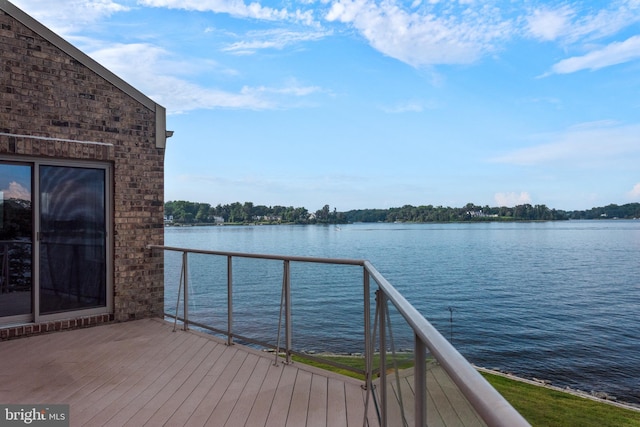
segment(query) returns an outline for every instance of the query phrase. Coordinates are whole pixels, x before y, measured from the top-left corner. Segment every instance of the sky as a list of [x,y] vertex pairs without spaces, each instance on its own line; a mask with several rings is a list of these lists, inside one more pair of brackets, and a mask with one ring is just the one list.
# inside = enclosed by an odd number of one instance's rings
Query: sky
[[304,207],[313,212],[327,204],[339,211],[419,205],[460,207],[466,205],[513,206],[526,203],[570,210],[640,201],[640,0],[589,1],[487,0],[56,0],[54,8],[50,0],[11,0],[15,4],[167,109],[167,128],[175,133],[167,142],[165,162],[165,201],[180,200],[225,205],[233,202]]

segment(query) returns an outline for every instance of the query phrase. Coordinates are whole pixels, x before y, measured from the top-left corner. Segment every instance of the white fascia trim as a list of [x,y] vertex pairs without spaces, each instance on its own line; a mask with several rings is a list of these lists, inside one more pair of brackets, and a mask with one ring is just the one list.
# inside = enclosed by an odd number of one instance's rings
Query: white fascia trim
[[92,141],[88,141],[68,139],[51,137],[38,136],[18,134],[0,132],[0,136],[14,137],[19,138],[25,138],[38,140],[53,141],[69,142],[76,143],[93,145],[112,146],[114,145],[111,143]]

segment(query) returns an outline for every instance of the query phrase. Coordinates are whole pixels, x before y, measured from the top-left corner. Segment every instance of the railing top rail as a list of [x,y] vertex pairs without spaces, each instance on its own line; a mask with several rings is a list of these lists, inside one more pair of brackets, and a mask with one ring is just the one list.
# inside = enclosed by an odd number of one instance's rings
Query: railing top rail
[[228,251],[217,251],[175,247],[159,245],[148,245],[147,249],[157,249],[177,252],[212,255],[237,257],[242,258],[250,258],[276,260],[300,262],[349,265],[360,266],[364,266],[366,262],[365,260],[352,259],[331,258],[300,256],[292,256],[272,254],[266,254],[248,253]]
[[384,278],[370,262],[366,261],[364,267],[373,278],[385,295],[394,305],[412,328],[417,336],[421,339],[443,368],[466,397],[472,404],[480,416],[491,426],[528,426],[529,424],[477,371],[407,300]]

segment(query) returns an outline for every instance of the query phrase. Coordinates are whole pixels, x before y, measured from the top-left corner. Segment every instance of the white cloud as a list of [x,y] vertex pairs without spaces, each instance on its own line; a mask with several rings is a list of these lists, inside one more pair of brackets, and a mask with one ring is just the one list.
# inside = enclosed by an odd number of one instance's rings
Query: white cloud
[[31,192],[26,188],[16,181],[9,182],[9,187],[0,191],[3,195],[3,199],[18,199],[30,201],[31,199]]
[[519,205],[527,204],[531,204],[531,198],[528,192],[522,192],[518,193],[514,192],[508,193],[497,193],[494,195],[494,199],[497,205],[500,206],[511,207]]
[[[158,47],[143,43],[124,45],[120,44],[96,50],[91,53],[92,57],[116,74],[168,109],[169,113],[178,113],[199,109],[226,108],[252,109],[254,110],[278,108],[287,103],[286,98],[306,96],[318,92],[320,88],[304,86],[292,81],[283,87],[275,88],[243,86],[237,93],[217,89],[207,88],[178,77],[179,70],[195,68],[193,63],[186,64],[172,59],[170,53]],[[162,74],[160,70],[170,73]]]
[[539,136],[544,141],[540,144],[516,150],[493,159],[494,162],[518,165],[537,165],[553,163],[561,163],[567,166],[576,167],[599,167],[603,165],[609,165],[613,162],[620,162],[636,158],[640,161],[640,124],[626,125],[619,125],[606,121],[585,124],[573,127],[564,132]]
[[640,36],[634,36],[622,42],[614,42],[601,49],[595,50],[585,55],[569,58],[556,63],[552,68],[553,72],[559,74],[564,74],[571,73],[586,69],[595,70],[610,66],[627,62],[640,58]]
[[139,3],[146,6],[197,11],[204,12],[226,13],[236,17],[249,18],[272,21],[286,20],[303,23],[309,25],[315,24],[312,11],[305,11],[297,10],[290,12],[286,8],[278,9],[263,6],[256,2],[247,4],[240,0],[139,0]]
[[531,15],[527,18],[528,30],[533,37],[539,39],[546,41],[554,40],[566,31],[569,24],[569,18],[573,15],[573,11],[568,6],[563,6],[556,10],[552,10],[546,7],[542,9],[534,10]]
[[384,54],[416,67],[440,64],[466,64],[474,62],[486,53],[496,51],[496,42],[510,38],[513,32],[512,23],[501,20],[499,9],[483,5],[474,10],[470,7],[462,7],[454,13],[446,6],[442,6],[437,15],[431,9],[409,12],[393,1],[384,1],[377,3],[373,0],[336,0],[324,18],[330,22],[341,22],[355,27],[372,47]]
[[130,8],[115,1],[109,0],[74,0],[56,1],[54,6],[51,0],[11,0],[16,6],[22,9],[57,33],[64,36],[83,28],[93,24],[99,20],[118,12],[122,12],[130,10]]
[[628,194],[631,199],[640,201],[640,182],[636,184]]
[[261,87],[247,87],[243,88],[242,93],[253,93],[257,94],[262,93],[284,95],[292,95],[297,97],[310,95],[314,93],[322,92],[322,88],[315,86],[302,86],[294,79],[288,81],[284,87],[277,88],[260,86]]
[[569,42],[584,39],[588,41],[607,37],[616,34],[621,30],[640,21],[640,3],[636,0],[617,0],[619,1],[605,2],[601,5],[604,7],[593,14],[586,14],[583,16],[575,19],[574,25],[568,28],[566,36]]
[[[623,30],[640,22],[640,0],[619,0],[611,2],[604,2],[600,7],[595,9],[579,3],[564,4],[554,8],[546,6],[532,10],[526,18],[527,25],[526,34],[532,38],[544,41],[558,41],[566,49],[579,49],[582,55],[574,56],[560,61],[553,65],[552,70],[540,76],[545,77],[551,74],[565,74],[587,69],[594,70],[635,60],[640,58],[640,36],[633,36],[623,41],[613,41],[607,40]],[[603,43],[605,39],[607,44]]]
[[233,53],[239,55],[245,55],[252,54],[261,49],[274,49],[281,50],[289,46],[308,41],[317,41],[332,33],[326,31],[304,32],[300,32],[280,29],[265,31],[254,31],[247,33],[245,37],[250,40],[233,43],[222,49],[224,51]]
[[424,102],[416,100],[411,100],[403,102],[390,106],[384,106],[380,108],[385,112],[390,113],[418,113],[423,112],[426,108],[432,109],[436,107],[433,105],[426,105]]
[[574,3],[570,6],[563,4],[554,9],[548,6],[533,9],[526,18],[528,34],[534,38],[547,41],[560,40],[564,43],[572,43],[597,40],[614,35],[624,28],[640,21],[640,3],[636,0],[618,0],[600,4],[601,8],[595,10],[579,3]]

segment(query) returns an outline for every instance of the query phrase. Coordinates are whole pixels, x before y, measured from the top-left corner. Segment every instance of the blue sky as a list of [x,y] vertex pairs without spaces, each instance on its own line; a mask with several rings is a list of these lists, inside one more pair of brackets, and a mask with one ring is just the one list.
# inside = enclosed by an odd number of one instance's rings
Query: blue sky
[[314,212],[326,204],[341,211],[362,208],[386,208],[408,204],[458,207],[470,203],[505,207],[528,202],[566,210],[640,201],[640,0],[601,1],[355,0],[248,1],[244,0],[57,0],[12,0],[17,5],[168,109],[167,127],[175,131],[166,151],[165,199],[222,204],[247,201],[267,205],[303,206]]

